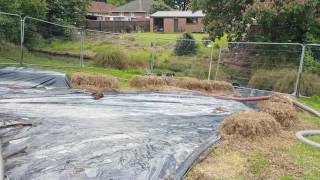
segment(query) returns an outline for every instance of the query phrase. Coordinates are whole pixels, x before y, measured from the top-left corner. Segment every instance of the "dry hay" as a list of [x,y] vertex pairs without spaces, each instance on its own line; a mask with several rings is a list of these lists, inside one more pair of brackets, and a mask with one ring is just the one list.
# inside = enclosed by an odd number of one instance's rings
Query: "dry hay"
[[286,104],[293,105],[293,103],[290,97],[289,97],[285,95],[277,94],[273,94],[275,95],[272,95],[270,99],[269,98],[268,102],[273,102],[282,103]]
[[115,91],[118,89],[118,79],[111,76],[101,76],[93,74],[87,73],[76,73],[72,75],[71,80],[71,85],[73,89],[82,89],[96,92]]
[[269,100],[259,103],[259,105],[263,111],[273,116],[283,127],[287,128],[291,128],[296,125],[298,117],[298,114],[295,107],[294,106],[292,100],[287,96],[278,94],[274,94]]
[[264,112],[265,112],[273,116],[283,127],[288,128],[294,127],[298,119],[298,115],[296,110],[294,106],[290,104],[287,104],[279,102],[275,102],[267,101],[268,102],[261,103],[260,106]]
[[131,87],[140,88],[160,87],[166,86],[168,85],[168,81],[167,83],[166,78],[162,78],[154,76],[136,76],[130,80],[129,84]]
[[278,122],[270,115],[266,113],[262,112],[248,111],[244,111],[246,112],[242,112],[236,113],[226,118],[223,125],[222,129],[220,131],[221,136],[224,138],[229,136],[233,136],[243,138],[249,138],[254,139],[258,137],[266,137],[270,136],[274,134],[278,134],[280,130],[280,126]]
[[221,81],[215,81],[201,80],[193,78],[171,78],[167,77],[147,76],[135,76],[130,82],[130,86],[133,87],[138,88],[153,89],[157,88],[174,87],[183,89],[199,91],[212,93],[213,92],[221,91],[228,92],[233,92],[234,90],[233,86],[229,83]]

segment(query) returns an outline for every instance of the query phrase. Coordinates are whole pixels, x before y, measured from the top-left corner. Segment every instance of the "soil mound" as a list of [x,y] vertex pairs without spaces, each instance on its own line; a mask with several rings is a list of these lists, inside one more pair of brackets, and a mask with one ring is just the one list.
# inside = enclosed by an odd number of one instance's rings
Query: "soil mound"
[[83,89],[96,92],[115,91],[118,89],[118,79],[110,76],[101,76],[93,74],[87,73],[76,73],[72,75],[71,80],[71,84],[72,88],[77,89]]
[[263,112],[247,111],[243,112],[236,113],[226,118],[223,125],[222,129],[220,131],[221,136],[224,138],[231,136],[234,136],[242,138],[249,138],[253,139],[255,138],[272,136],[274,134],[278,134],[280,130],[280,125],[275,119],[275,118],[268,114]]

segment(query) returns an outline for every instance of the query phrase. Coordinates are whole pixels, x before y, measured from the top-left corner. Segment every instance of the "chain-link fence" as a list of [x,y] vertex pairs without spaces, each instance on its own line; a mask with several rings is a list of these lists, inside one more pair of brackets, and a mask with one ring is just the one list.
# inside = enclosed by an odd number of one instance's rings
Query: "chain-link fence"
[[177,39],[157,39],[152,42],[152,50],[153,56],[151,63],[151,69],[154,73],[158,74],[165,73],[174,73],[178,76],[195,77],[201,79],[212,79],[212,75],[214,75],[216,68],[215,68],[218,57],[219,50],[214,47],[214,43],[211,41],[203,40],[199,40],[185,39],[179,38]]
[[302,96],[313,96],[315,95],[320,96],[320,45],[318,44],[309,44],[305,46],[304,60],[303,65],[302,72],[299,83],[299,91]]
[[24,23],[24,45],[26,48],[24,52],[24,64],[35,65],[33,64],[44,66],[63,66],[61,67],[69,66],[73,67],[82,65],[82,61],[81,57],[82,51],[82,33],[83,31],[79,28],[72,27],[61,25],[38,19],[26,17]]
[[20,48],[22,32],[24,32],[20,30],[22,29],[22,25],[21,21],[22,19],[20,15],[7,13],[0,12],[0,55],[1,53],[0,60],[0,65],[2,65],[19,64],[21,59],[21,50]]
[[221,49],[218,70],[217,68],[216,80],[222,80],[230,82],[237,86],[248,87],[256,89],[266,90],[292,94],[296,91],[296,84],[299,72],[299,68],[302,52],[302,44],[286,43],[261,43],[239,42],[228,43],[228,48]]

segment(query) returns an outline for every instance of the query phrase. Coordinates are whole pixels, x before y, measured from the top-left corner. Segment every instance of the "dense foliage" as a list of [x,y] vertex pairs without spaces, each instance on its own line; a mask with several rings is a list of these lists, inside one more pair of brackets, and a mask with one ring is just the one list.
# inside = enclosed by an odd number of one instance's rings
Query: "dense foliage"
[[114,5],[119,6],[123,5],[133,0],[103,0],[106,2]]
[[48,10],[47,4],[45,0],[10,0],[12,1],[4,0],[0,0],[0,11],[5,12],[19,14],[23,16],[29,16],[37,18],[45,18]]
[[175,54],[178,56],[180,56],[192,54],[196,52],[196,43],[194,37],[189,33],[183,33],[181,37],[177,39],[177,40],[175,48]]
[[155,0],[153,5],[152,6],[152,7],[149,13],[152,14],[158,11],[168,11],[173,9],[162,0]]
[[165,3],[174,9],[181,10],[187,10],[189,8],[190,0],[164,0]]
[[69,1],[61,0],[10,0],[12,1],[4,0],[0,0],[0,11],[18,14],[24,16],[28,16],[36,18],[44,19],[50,21],[60,23],[65,23],[74,25],[79,23],[80,21],[84,19],[87,11],[87,9],[90,4],[91,0],[67,0]]
[[203,9],[206,14],[205,23],[208,29],[211,33],[213,37],[222,37],[225,32],[229,35],[229,39],[234,40],[266,41],[281,42],[315,42],[320,35],[320,0],[243,0],[239,1],[227,0],[194,0],[193,5],[194,9]]
[[54,22],[72,24],[72,25],[76,25],[78,24],[84,19],[91,1],[92,0],[67,0],[69,1],[63,0],[46,0],[46,1],[48,5],[48,11],[47,20]]

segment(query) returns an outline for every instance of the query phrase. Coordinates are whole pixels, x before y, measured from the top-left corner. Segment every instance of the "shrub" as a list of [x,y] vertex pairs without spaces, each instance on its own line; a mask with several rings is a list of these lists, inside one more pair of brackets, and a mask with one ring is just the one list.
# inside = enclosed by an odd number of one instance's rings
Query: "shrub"
[[180,56],[186,55],[193,54],[196,52],[196,43],[194,37],[189,33],[183,33],[181,37],[177,39],[177,41],[175,47],[175,55]]
[[96,66],[108,68],[113,68],[121,70],[126,69],[128,60],[128,57],[122,49],[118,47],[111,47],[107,49],[100,49],[96,50],[96,54],[94,58],[93,64]]
[[307,52],[305,57],[304,64],[304,70],[311,73],[316,73],[320,74],[320,60],[317,60],[313,55],[311,52]]
[[144,69],[149,68],[149,63],[151,59],[151,53],[147,51],[137,51],[139,52],[132,53],[131,57],[129,59],[128,57],[127,68],[134,69]]

